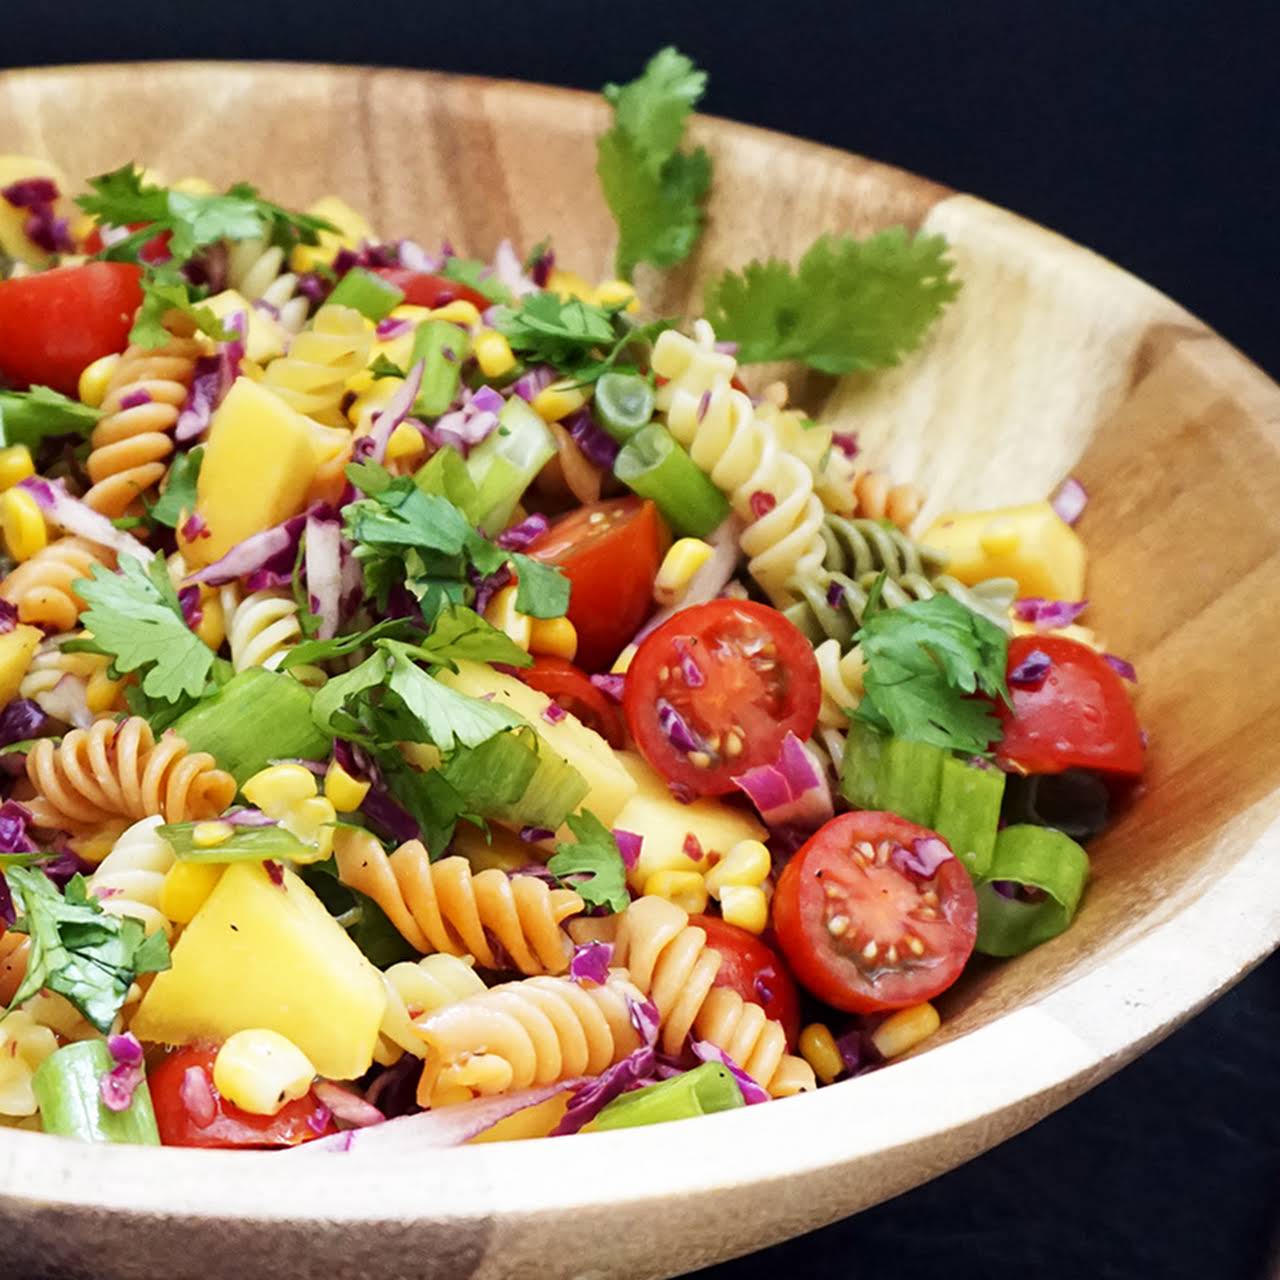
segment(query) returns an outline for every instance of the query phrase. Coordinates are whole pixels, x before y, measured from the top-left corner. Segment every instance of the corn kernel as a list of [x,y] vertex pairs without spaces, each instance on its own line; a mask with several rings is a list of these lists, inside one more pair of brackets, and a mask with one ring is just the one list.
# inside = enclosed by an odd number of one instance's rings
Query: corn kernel
[[500,377],[515,367],[516,359],[506,337],[495,330],[483,329],[474,339],[473,352],[483,374],[488,378]]
[[729,851],[705,876],[709,894],[720,899],[722,890],[729,886],[741,886],[758,887],[768,878],[771,870],[771,856],[766,846],[758,840],[742,840],[733,846]]
[[206,179],[196,176],[189,176],[175,182],[172,186],[172,190],[192,195],[212,195],[217,194],[217,188]]
[[19,562],[28,560],[48,545],[48,529],[43,515],[34,498],[23,489],[11,488],[0,495],[0,525],[10,555]]
[[315,245],[296,245],[290,255],[290,270],[301,273],[314,270],[318,265],[331,263],[340,247],[356,248],[363,240],[376,240],[374,230],[363,216],[336,196],[326,196],[312,204],[306,212],[322,218],[337,227],[337,232],[321,232]]
[[159,907],[162,914],[175,923],[182,924],[190,923],[218,883],[225,869],[225,864],[217,863],[175,862],[165,876],[160,892]]
[[217,847],[231,838],[234,833],[235,829],[228,821],[204,821],[195,825],[192,831],[192,842],[194,847],[204,849]]
[[315,777],[309,770],[299,764],[279,764],[261,770],[243,784],[242,791],[249,802],[271,817],[282,817],[297,804],[317,795],[318,790]]
[[110,354],[93,361],[80,374],[78,386],[79,399],[87,405],[94,408],[100,407],[105,399],[108,384],[121,360],[120,354]]
[[394,429],[387,443],[386,456],[387,460],[399,460],[425,453],[426,443],[421,432],[407,422],[402,422]]
[[313,796],[296,802],[280,820],[280,825],[304,843],[312,847],[306,855],[298,855],[294,861],[305,862],[322,861],[332,852],[334,833],[333,825],[336,821],[336,809],[332,801],[325,796]]
[[720,893],[721,913],[726,922],[733,924],[754,934],[762,933],[768,922],[768,900],[762,888],[756,886],[724,885]]
[[94,673],[86,682],[85,695],[87,710],[95,715],[114,709],[118,701],[120,692],[120,682],[112,679],[104,669]]
[[430,308],[414,304],[403,303],[392,310],[389,318],[393,320],[411,322],[415,327],[432,318],[433,313]]
[[336,760],[330,763],[324,781],[324,794],[338,812],[349,813],[358,810],[370,790],[369,782],[356,779]]
[[660,896],[674,903],[691,915],[704,913],[707,905],[707,891],[703,877],[697,871],[660,870],[646,878],[643,891],[646,896]]
[[21,481],[34,474],[34,464],[29,448],[20,444],[0,448],[0,491],[6,491]]
[[629,643],[621,652],[615,660],[610,670],[610,674],[620,674],[625,675],[637,651],[637,646]]
[[468,329],[480,323],[480,312],[474,304],[463,299],[457,299],[430,312],[431,319],[444,321],[455,324]]
[[599,283],[594,290],[594,300],[597,305],[606,306],[621,304],[628,304],[635,300],[636,296],[634,287],[626,281],[619,279],[609,279]]
[[654,597],[657,603],[664,606],[673,604],[684,594],[694,576],[713,554],[714,548],[709,544],[697,538],[685,537],[675,541],[666,554],[654,582]]
[[509,585],[496,593],[484,611],[485,619],[504,633],[522,649],[529,650],[532,632],[532,620],[526,615],[518,611],[515,606],[517,588]]
[[934,1006],[926,1002],[896,1012],[884,1020],[871,1035],[873,1045],[883,1058],[890,1059],[900,1056],[914,1048],[939,1029],[941,1019]]
[[570,380],[563,379],[553,383],[537,394],[532,402],[532,407],[546,423],[557,422],[581,408],[587,403],[590,393],[589,388],[574,385]]
[[565,299],[576,298],[589,301],[594,297],[595,291],[585,278],[573,272],[555,268],[548,275],[546,288]]
[[222,1045],[214,1061],[213,1078],[218,1092],[235,1106],[256,1115],[276,1115],[288,1102],[305,1097],[317,1073],[311,1062],[299,1048],[278,1032],[265,1029],[237,1031]]
[[355,398],[346,411],[346,416],[359,433],[368,432],[373,414],[380,412],[395,395],[403,385],[404,379],[393,377],[372,380],[365,389],[358,391]]
[[815,1023],[807,1026],[801,1031],[798,1042],[800,1054],[813,1069],[815,1074],[823,1084],[831,1084],[844,1070],[844,1063],[831,1031],[825,1024]]
[[550,619],[533,619],[530,626],[529,652],[558,657],[571,662],[576,655],[578,644],[577,630],[567,617]]
[[[354,395],[359,396],[369,391],[380,380],[367,368],[359,371],[348,378],[344,385],[344,389]],[[348,418],[353,417],[348,408]]]

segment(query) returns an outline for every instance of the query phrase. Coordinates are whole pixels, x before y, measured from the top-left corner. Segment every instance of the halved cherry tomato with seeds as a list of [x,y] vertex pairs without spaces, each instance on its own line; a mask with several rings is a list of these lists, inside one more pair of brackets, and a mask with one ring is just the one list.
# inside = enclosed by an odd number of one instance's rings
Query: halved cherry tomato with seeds
[[888,812],[860,811],[838,816],[822,827],[794,856],[780,876],[772,902],[773,922],[781,948],[795,976],[805,988],[834,1007],[857,1014],[902,1008],[931,999],[955,982],[973,950],[977,929],[977,898],[967,872],[935,833]]
[[779,1022],[786,1033],[788,1046],[794,1048],[800,1029],[799,995],[794,981],[782,960],[768,944],[746,930],[714,916],[697,915],[690,917],[690,924],[703,929],[707,936],[707,945],[721,955],[721,964],[714,985],[734,990],[745,1000],[761,1005],[768,1017]]
[[516,675],[523,683],[551,697],[555,703],[606,739],[613,748],[622,748],[625,740],[621,709],[596,687],[581,670],[565,659],[549,656],[538,656],[531,667],[516,669]]
[[668,781],[697,795],[726,794],[734,789],[733,777],[753,767],[775,762],[788,731],[806,740],[815,728],[821,697],[819,670],[811,644],[779,611],[755,602],[722,599],[680,610],[643,640],[628,670],[623,700],[628,726],[642,754]]

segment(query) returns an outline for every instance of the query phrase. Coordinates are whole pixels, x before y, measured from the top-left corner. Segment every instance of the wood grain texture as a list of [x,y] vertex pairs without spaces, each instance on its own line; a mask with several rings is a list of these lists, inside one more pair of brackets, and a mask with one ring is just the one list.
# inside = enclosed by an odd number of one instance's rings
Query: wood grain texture
[[[1091,622],[1141,673],[1139,709],[1153,741],[1146,792],[1094,851],[1094,878],[1077,924],[1063,937],[1011,963],[975,970],[945,999],[945,1028],[930,1050],[861,1080],[786,1102],[659,1129],[433,1153],[396,1152],[381,1159],[83,1148],[24,1133],[0,1133],[0,1240],[16,1274],[99,1277],[272,1275],[345,1277],[658,1276],[690,1269],[828,1222],[938,1174],[1034,1122],[1143,1050],[1255,964],[1280,938],[1280,672],[1272,654],[1280,610],[1280,389],[1176,304],[1091,253],[1004,211],[868,160],[725,122],[701,119],[695,128],[717,165],[709,227],[694,259],[668,277],[642,280],[657,308],[697,311],[703,283],[718,270],[766,253],[794,259],[820,231],[866,232],[901,221],[949,236],[966,287],[923,351],[879,380],[801,378],[798,393],[818,412],[858,431],[872,457],[931,489],[929,511],[1042,497],[1073,471],[1093,495],[1080,529],[1091,548]],[[173,178],[195,171],[220,183],[247,177],[291,205],[336,191],[367,211],[381,231],[487,254],[504,235],[523,248],[552,233],[563,261],[588,276],[608,274],[614,234],[595,181],[593,139],[606,122],[598,99],[564,91],[419,73],[306,67],[155,65],[0,75],[0,149],[51,156],[77,179],[137,157]]]

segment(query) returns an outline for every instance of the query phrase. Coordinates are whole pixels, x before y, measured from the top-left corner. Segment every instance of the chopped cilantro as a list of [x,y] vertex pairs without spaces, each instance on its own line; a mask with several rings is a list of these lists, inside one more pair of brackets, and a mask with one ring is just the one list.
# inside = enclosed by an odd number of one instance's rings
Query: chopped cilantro
[[204,446],[196,446],[188,451],[176,455],[169,470],[165,489],[158,501],[149,507],[148,514],[153,521],[171,528],[176,527],[184,512],[193,510],[196,502],[196,487],[204,453]]
[[192,297],[192,287],[171,264],[165,264],[143,274],[141,281],[143,300],[129,335],[130,342],[145,348],[159,347],[170,341],[172,336],[164,322],[169,311],[177,310],[190,319],[199,331],[219,342],[231,340],[235,335],[226,328],[210,308],[198,304]]
[[615,838],[593,813],[585,812],[567,817],[567,824],[576,839],[576,843],[562,842],[557,844],[557,852],[547,863],[547,869],[569,887],[573,888],[590,907],[605,906],[612,912],[624,911],[630,900],[626,885],[626,870]]
[[37,385],[25,392],[0,390],[0,446],[22,444],[34,449],[47,437],[73,434],[88,435],[100,416],[99,411],[44,386]]

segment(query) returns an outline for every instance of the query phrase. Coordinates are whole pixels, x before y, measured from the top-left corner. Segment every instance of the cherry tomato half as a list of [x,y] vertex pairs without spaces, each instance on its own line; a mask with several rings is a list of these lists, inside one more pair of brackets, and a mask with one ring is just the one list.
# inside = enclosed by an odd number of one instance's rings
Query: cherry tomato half
[[531,667],[519,669],[515,673],[525,684],[551,697],[558,705],[606,739],[613,748],[622,748],[626,739],[620,708],[599,689],[595,687],[581,670],[565,659],[548,656],[538,656]]
[[135,313],[142,302],[139,266],[129,263],[93,262],[65,267],[0,282],[0,374],[19,385],[46,385],[71,397],[77,394],[79,376],[86,366],[102,356],[124,351]]
[[779,943],[794,975],[807,990],[837,1008],[859,1014],[905,1007],[930,999],[954,983],[974,948],[977,928],[977,900],[969,876],[957,858],[949,857],[928,877],[911,867],[915,841],[938,838],[935,833],[888,812],[861,811],[839,816],[827,823],[800,849],[781,873],[772,902],[773,920]]
[[[286,1104],[275,1116],[256,1115],[242,1110],[223,1099],[213,1085],[213,1064],[217,1054],[217,1046],[193,1045],[175,1049],[148,1072],[148,1082],[161,1140],[164,1145],[213,1148],[294,1146],[335,1131],[331,1116],[312,1093]],[[182,1099],[182,1085],[187,1070],[194,1067],[205,1071],[214,1100],[215,1114],[209,1125],[200,1126]]]
[[786,1033],[789,1048],[794,1048],[800,1029],[799,995],[794,981],[782,960],[768,944],[749,932],[718,917],[699,915],[690,918],[690,923],[706,931],[708,946],[720,954],[721,964],[714,985],[734,990],[745,1000],[761,1005],[768,1017],[779,1022]]
[[587,504],[557,521],[527,549],[537,559],[557,564],[571,581],[571,596],[567,615],[578,635],[577,665],[588,672],[606,669],[653,610],[653,584],[670,537],[654,503],[633,496]]
[[821,697],[819,670],[809,640],[778,611],[759,603],[722,599],[680,610],[643,640],[628,670],[623,703],[629,728],[642,754],[664,777],[698,795],[718,795],[734,790],[732,778],[755,766],[774,762],[788,731],[806,740],[815,728]]
[[1010,673],[1037,649],[1049,658],[1050,665],[1042,681],[1021,688],[1011,684],[1012,710],[1002,704],[999,709],[1004,736],[996,747],[998,761],[1009,769],[1026,774],[1050,774],[1074,767],[1134,777],[1143,772],[1143,751],[1140,728],[1133,705],[1118,674],[1092,648],[1061,636],[1027,635],[1010,640],[1008,660]]
[[[154,264],[167,261],[172,255],[169,248],[172,232],[166,229],[144,244],[138,251],[138,256],[141,261]],[[94,225],[83,239],[80,251],[87,255],[94,255],[102,251],[105,245],[101,229],[98,225]],[[142,229],[147,223],[134,223],[128,225],[127,231],[132,232]]]
[[415,271],[401,267],[374,268],[374,272],[403,291],[405,303],[435,309],[459,300],[469,301],[482,312],[494,304],[485,295],[463,283],[443,276]]

